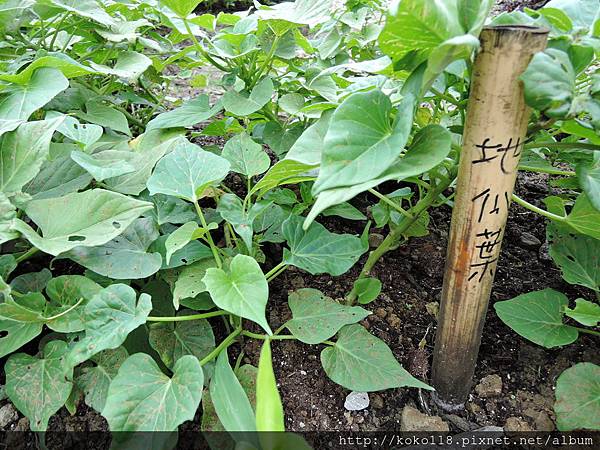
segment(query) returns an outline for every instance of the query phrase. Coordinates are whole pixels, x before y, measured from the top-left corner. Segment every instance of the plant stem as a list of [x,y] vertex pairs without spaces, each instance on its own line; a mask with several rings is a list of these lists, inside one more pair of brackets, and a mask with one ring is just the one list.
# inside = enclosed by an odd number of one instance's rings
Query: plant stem
[[158,316],[150,316],[145,319],[149,322],[171,322],[190,321],[197,320],[226,315],[230,315],[230,313],[226,311],[214,311],[206,313],[196,314],[192,315],[176,316],[169,317],[169,316],[162,317]]
[[566,217],[557,215],[549,212],[534,205],[519,197],[515,194],[512,195],[512,200],[521,206],[543,216],[549,219],[560,222],[564,222],[568,221]]
[[268,282],[270,282],[286,270],[289,266],[287,265],[285,265],[274,274],[268,278],[267,279]]
[[530,166],[520,165],[518,170],[522,170],[539,173],[544,173],[553,175],[572,176],[576,176],[576,172],[572,171],[563,171],[557,168],[541,168]]
[[32,247],[27,251],[20,256],[15,259],[17,260],[15,260],[17,264],[24,261],[28,259],[32,256],[39,252],[40,251],[36,247]]
[[200,219],[202,225],[206,230],[205,236],[213,254],[213,256],[217,264],[217,267],[220,268],[222,267],[222,263],[219,254],[219,252],[212,238],[210,231],[208,228],[207,224],[200,207],[199,206],[195,198],[193,202],[197,213]]
[[50,321],[58,318],[65,315],[74,309],[82,303],[84,299],[80,298],[75,304],[66,310],[58,314],[44,319],[46,321]]
[[587,150],[600,151],[600,145],[593,144],[589,143],[567,142],[543,142],[539,143],[532,143],[526,144],[522,147],[526,149],[538,148],[561,149],[583,149]]
[[224,72],[229,72],[228,68],[215,61],[206,51],[201,45],[194,34],[192,32],[188,22],[185,18],[183,21],[187,32],[193,43],[197,51],[206,59],[212,64],[219,69]]
[[265,274],[265,276],[268,280],[271,277],[283,267],[286,266],[286,263],[282,261]]
[[254,333],[244,330],[240,333],[244,336],[245,336],[257,339],[264,340],[270,339],[273,340],[282,340],[297,339],[292,335],[274,335],[272,336]]
[[390,199],[385,195],[380,193],[374,189],[368,189],[368,193],[369,192],[377,197],[385,203],[397,211],[404,216],[410,219],[412,219],[412,217],[410,213],[409,213]]
[[580,332],[585,334],[589,334],[591,335],[600,337],[600,332],[583,328],[577,327],[573,327],[575,328]]
[[238,335],[242,332],[241,326],[237,328],[230,334],[212,351],[205,357],[200,361],[200,365],[202,366],[209,362],[218,356],[222,350],[226,348],[231,345]]

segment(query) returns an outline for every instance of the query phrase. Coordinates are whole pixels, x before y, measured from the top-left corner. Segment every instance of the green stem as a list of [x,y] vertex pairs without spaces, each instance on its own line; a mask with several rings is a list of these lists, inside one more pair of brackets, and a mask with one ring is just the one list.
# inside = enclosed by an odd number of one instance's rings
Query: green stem
[[247,331],[244,330],[240,333],[244,336],[245,336],[257,339],[264,340],[270,339],[271,340],[282,340],[297,339],[292,335],[274,335],[272,336],[254,333]]
[[368,193],[369,192],[377,197],[385,203],[397,211],[404,216],[410,219],[412,219],[412,217],[409,213],[386,196],[385,195],[380,193],[374,189],[368,189]]
[[274,274],[268,278],[267,279],[268,282],[270,282],[277,277],[286,270],[289,266],[287,265],[285,265]]
[[434,88],[430,88],[429,90],[438,97],[454,105],[459,107],[461,106],[461,102],[457,100],[453,97],[447,94],[443,93],[439,91]]
[[218,268],[222,268],[222,263],[219,254],[219,252],[212,238],[210,231],[208,228],[207,223],[199,206],[195,198],[193,202],[198,216],[199,216],[202,226],[207,230],[205,236],[213,254],[215,260]]
[[599,336],[600,338],[600,332],[583,328],[577,327],[573,327],[575,328],[580,332],[585,334],[589,334],[595,336]]
[[274,275],[277,272],[283,267],[287,264],[286,263],[282,261],[265,274],[265,276],[267,279]]
[[221,351],[231,345],[238,335],[242,332],[241,326],[237,328],[230,334],[212,351],[205,357],[199,362],[201,366],[211,361],[219,355]]
[[534,205],[519,197],[515,194],[512,194],[512,200],[516,203],[523,207],[543,216],[551,220],[559,222],[567,222],[567,217],[557,215],[549,212]]
[[82,303],[84,299],[80,298],[75,304],[66,310],[58,314],[44,319],[46,321],[50,321],[58,318],[67,314],[78,306]]
[[177,316],[167,316],[163,317],[157,316],[149,316],[146,320],[150,322],[171,322],[190,321],[197,320],[226,315],[230,315],[230,313],[226,311],[215,311],[211,312],[191,315]]
[[322,344],[331,345],[329,346],[334,346],[336,345],[335,342],[329,341],[330,340],[326,340],[322,342]]
[[523,165],[519,165],[519,170],[523,170],[531,172],[551,174],[551,175],[572,176],[576,176],[576,172],[572,171],[563,171],[557,168],[545,168],[530,166]]
[[589,143],[565,142],[542,142],[538,143],[533,143],[525,144],[523,148],[527,149],[538,148],[561,149],[582,149],[587,150],[600,151],[600,145],[593,144]]
[[17,260],[15,260],[17,264],[28,259],[32,256],[39,252],[40,251],[36,247],[32,247],[27,251],[20,256],[15,259]]
[[198,53],[199,53],[212,64],[219,69],[224,72],[229,72],[228,68],[222,65],[213,59],[200,44],[196,37],[192,32],[188,22],[185,18],[183,21],[187,32],[193,43]]
[[57,25],[49,46],[49,50],[53,50],[57,37],[61,29],[61,27],[64,22],[68,17],[70,12],[66,12],[60,20]]

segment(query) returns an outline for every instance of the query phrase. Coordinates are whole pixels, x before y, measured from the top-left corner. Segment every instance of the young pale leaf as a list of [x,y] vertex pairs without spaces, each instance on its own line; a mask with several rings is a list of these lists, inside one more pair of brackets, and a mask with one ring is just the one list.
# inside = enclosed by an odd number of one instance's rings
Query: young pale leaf
[[[283,408],[278,390],[272,363],[270,339],[266,339],[263,344],[260,355],[257,378],[256,407],[256,430],[260,432],[274,432],[285,431],[284,416]],[[269,435],[259,436],[264,448],[263,438],[267,440],[272,439]]]
[[208,268],[202,280],[216,305],[220,308],[237,315],[258,323],[269,334],[273,334],[265,317],[265,310],[269,293],[267,281],[260,267],[254,258],[239,254],[232,259],[228,272],[222,269],[214,268]]
[[108,150],[93,155],[80,151],[72,151],[71,159],[93,176],[95,180],[102,181],[108,178],[112,178],[136,171],[135,165],[131,162],[137,155],[132,152],[113,150]]
[[520,335],[537,344],[549,348],[570,344],[578,338],[578,332],[576,328],[564,324],[562,320],[565,308],[569,305],[566,295],[552,289],[543,290],[523,294],[507,301],[495,302],[494,307],[496,312],[502,321]]
[[209,101],[209,96],[202,94],[186,102],[181,106],[170,111],[160,114],[148,123],[146,130],[166,128],[181,127],[189,128],[212,117],[222,109],[220,102],[211,107]]
[[319,213],[331,206],[349,200],[358,194],[389,180],[400,181],[409,177],[421,174],[440,164],[451,150],[451,133],[439,125],[429,125],[419,131],[414,138],[411,146],[406,153],[379,176],[369,181],[352,186],[330,189],[320,193],[304,224],[305,230]]
[[241,200],[236,194],[224,194],[220,199],[217,210],[223,219],[230,223],[234,228],[237,233],[243,240],[248,249],[252,249],[253,225],[254,220],[266,211],[272,202],[262,201],[253,204],[249,211],[245,211]]
[[[94,73],[94,71],[73,59],[69,56],[62,53],[53,52],[45,56],[39,57],[30,63],[27,67],[15,74],[8,74],[6,73],[0,74],[0,80],[23,85],[27,84],[31,79],[37,69],[44,68],[52,68],[57,69],[67,78],[73,78]],[[2,5],[6,5],[5,1]]]
[[559,49],[550,48],[545,51],[535,54],[527,69],[520,78],[524,84],[526,103],[533,108],[544,112],[548,117],[557,118],[563,118],[568,115],[574,95],[576,74],[567,54]]
[[332,337],[344,326],[358,322],[368,316],[370,312],[360,307],[352,307],[339,304],[316,289],[304,288],[291,293],[288,298],[288,304],[292,312],[292,318],[285,325],[296,338],[307,344],[318,344]]
[[231,367],[228,358],[227,350],[225,349],[220,354],[217,360],[214,373],[210,385],[210,397],[214,406],[217,415],[225,430],[230,432],[251,431],[256,431],[256,424],[254,412],[247,395]]
[[344,203],[332,206],[323,211],[323,216],[338,216],[350,220],[365,220],[368,218],[355,207],[348,203]]
[[592,163],[587,165],[580,164],[577,168],[577,174],[579,182],[593,206],[598,210],[600,210],[600,154],[596,152]]
[[53,6],[72,13],[78,16],[90,19],[107,27],[110,27],[116,24],[115,20],[107,13],[101,4],[94,0],[52,0],[51,4]]
[[572,318],[578,322],[586,326],[596,327],[600,321],[600,305],[580,298],[576,300],[576,307],[573,309],[567,308],[565,311],[565,315]]
[[181,272],[175,282],[173,292],[173,304],[177,310],[181,301],[181,300],[195,298],[197,295],[207,291],[206,286],[203,281],[207,269],[214,268],[216,264],[214,259],[206,259],[185,267]]
[[600,221],[600,211],[594,207],[585,193],[581,193],[577,198],[575,203],[570,213],[567,217],[567,223],[580,233],[583,233],[596,239],[600,239],[600,227],[597,226]]
[[[186,355],[192,355],[200,360],[209,354],[215,347],[215,338],[211,327],[207,320],[202,319],[201,320],[174,322],[158,322],[150,324],[149,329],[149,340],[150,344],[159,354],[161,359],[168,368],[173,368],[177,361],[182,357]],[[189,310],[183,310],[176,315],[179,316],[184,316],[194,313]]]
[[221,155],[231,163],[231,170],[247,177],[252,177],[260,174],[266,171],[270,165],[270,159],[266,152],[263,150],[261,145],[255,142],[245,133],[240,133],[229,140],[224,147]]
[[5,134],[0,140],[0,191],[7,193],[18,192],[30,181],[35,177],[48,156],[50,141],[54,132],[62,122],[61,118],[31,122],[21,124],[16,130]]
[[47,283],[46,290],[49,301],[46,305],[44,315],[47,317],[59,316],[47,322],[48,327],[55,331],[63,333],[71,333],[84,330],[85,328],[84,317],[85,305],[97,294],[102,290],[101,286],[95,282],[81,275],[64,275],[52,279]]
[[69,82],[65,76],[58,70],[53,68],[41,68],[36,70],[26,84],[11,84],[0,92],[0,119],[17,120],[15,119],[27,120],[37,110],[45,105],[57,95],[69,87]]
[[106,401],[110,384],[117,374],[119,369],[123,363],[129,356],[127,350],[123,347],[119,347],[115,349],[102,351],[90,359],[97,365],[90,367],[81,367],[81,373],[76,379],[76,384],[84,394],[85,403],[100,413],[104,408]]
[[367,304],[371,302],[376,299],[379,295],[381,291],[382,285],[381,281],[376,278],[369,277],[365,278],[360,278],[355,281],[353,286],[356,293],[358,297],[358,302],[361,304]]
[[147,183],[148,189],[151,195],[158,193],[170,195],[194,202],[201,198],[203,191],[212,184],[220,182],[229,173],[230,165],[226,159],[212,153],[205,151],[198,146],[185,141],[179,141],[173,151],[160,160]]
[[313,192],[317,194],[325,190],[345,186],[351,186],[371,180],[385,171],[403,151],[411,129],[415,98],[411,95],[406,96],[398,107],[398,114],[395,124],[390,124],[391,102],[387,96],[377,89],[366,92],[358,92],[348,97],[333,113],[325,139],[319,175],[313,187]]
[[297,216],[292,216],[283,223],[282,232],[290,248],[284,249],[283,262],[296,266],[314,275],[322,273],[328,273],[335,276],[339,276],[349,270],[366,250],[359,237],[347,234],[337,234],[329,232],[325,227],[318,223],[313,223],[307,231],[303,231],[303,217]]
[[600,366],[590,363],[579,363],[563,372],[557,380],[556,389],[556,402],[554,406],[557,420],[556,424],[559,431],[567,431],[584,429],[593,430],[600,430],[600,424],[598,420],[600,416]]
[[384,342],[372,335],[360,325],[355,324],[346,326],[339,331],[337,341],[334,346],[325,348],[321,353],[321,362],[326,373],[333,381],[350,390],[361,392],[377,391],[391,388],[408,386],[431,390],[433,388],[411,376],[397,361],[389,348]]
[[561,230],[553,224],[550,224],[547,229],[547,234],[550,245],[549,253],[553,260],[561,269],[563,278],[569,283],[585,286],[596,291],[600,291],[600,260],[598,256],[600,253],[600,240],[585,235],[570,233]]
[[7,361],[4,369],[6,376],[6,393],[16,408],[30,420],[30,427],[32,431],[45,431],[50,417],[62,407],[68,398],[72,388],[72,384],[69,380],[72,376],[72,368],[65,364],[65,358],[68,350],[66,342],[56,340],[48,342],[44,348],[43,353],[40,358],[21,353],[12,355]]
[[172,255],[168,264],[166,262],[166,250],[165,243],[168,236],[162,234],[157,240],[153,242],[149,249],[152,252],[158,252],[162,256],[163,262],[161,269],[170,269],[192,264],[197,261],[204,259],[213,257],[212,253],[209,247],[197,241],[191,241],[181,249],[174,252]]
[[189,221],[181,226],[167,237],[165,242],[166,256],[166,261],[169,265],[171,257],[174,253],[187,245],[193,238],[195,232],[199,229],[198,224],[194,221]]
[[463,29],[465,31],[473,35],[478,36],[492,7],[494,4],[494,0],[458,0],[457,6],[458,12],[458,18]]
[[131,81],[137,80],[152,64],[152,60],[145,55],[134,51],[123,51],[118,54],[114,67],[110,67],[92,62],[90,64],[91,67],[101,74],[112,75]]
[[6,320],[0,319],[0,358],[12,353],[22,347],[22,346],[36,337],[41,333],[43,326],[42,322],[20,322],[12,320]]
[[154,206],[150,203],[141,201],[116,193],[100,189],[94,189],[79,193],[72,193],[59,198],[44,199],[31,201],[25,206],[24,210],[31,220],[39,226],[44,236],[37,234],[27,223],[15,219],[15,229],[23,234],[31,243],[44,252],[54,255],[68,251],[78,246],[96,246],[104,244],[120,234],[140,215]]
[[259,110],[270,101],[273,91],[273,85],[272,81],[269,77],[265,77],[258,83],[256,85],[249,94],[245,92],[237,92],[233,90],[226,92],[223,96],[222,100],[225,110],[238,116],[246,116]]
[[170,378],[161,371],[150,355],[139,353],[129,357],[122,365],[117,375],[110,384],[106,404],[101,414],[107,419],[111,431],[173,431],[186,420],[192,420],[201,400],[204,376],[198,358],[189,355],[181,357],[173,366],[173,376]]
[[93,297],[85,307],[85,337],[75,344],[68,356],[68,363],[73,367],[104,350],[117,348],[124,342],[128,334],[144,323],[152,308],[150,296],[146,294],[141,294],[136,305],[136,292],[129,286],[122,284],[114,284],[105,288]]
[[63,118],[62,124],[58,127],[57,131],[66,137],[77,143],[81,144],[85,147],[92,145],[100,139],[104,131],[101,126],[92,124],[82,124],[74,117],[51,111],[46,114],[46,119],[51,119],[59,117]]
[[195,9],[203,0],[160,0],[160,4],[161,3],[166,6],[178,15],[180,18],[184,19],[190,15]]
[[152,218],[138,218],[121,234],[103,245],[91,247],[76,247],[67,252],[60,254],[56,259],[71,259],[84,267],[104,276],[114,279],[140,279],[148,277],[159,271],[162,266],[162,255],[157,252],[148,252],[148,248],[159,236],[158,228]]

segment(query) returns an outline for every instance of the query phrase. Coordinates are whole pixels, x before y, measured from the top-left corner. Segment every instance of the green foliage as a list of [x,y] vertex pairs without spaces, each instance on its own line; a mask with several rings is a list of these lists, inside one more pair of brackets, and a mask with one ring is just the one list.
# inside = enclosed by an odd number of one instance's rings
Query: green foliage
[[[194,14],[199,1],[0,0],[0,241],[6,254],[0,256],[0,356],[6,356],[6,394],[36,430],[45,431],[50,417],[64,404],[74,412],[79,398],[106,418],[112,431],[176,431],[181,422],[192,419],[203,399],[202,428],[232,431],[284,430],[284,413],[275,378],[271,348],[284,338],[322,346],[321,359],[326,375],[349,390],[368,391],[402,387],[430,388],[404,370],[384,343],[358,323],[374,308],[384,284],[367,275],[380,257],[412,237],[427,235],[432,207],[451,205],[477,38],[493,4],[491,0],[402,0],[385,11],[380,1],[297,0],[272,6],[258,5],[247,14]],[[550,29],[548,50],[535,56],[522,78],[527,102],[534,109],[521,168],[560,177],[561,196],[546,199],[548,210],[528,206],[553,221],[548,230],[551,254],[567,282],[599,291],[598,250],[600,211],[598,180],[600,112],[599,36],[598,5],[594,0],[552,0],[544,9],[500,14],[493,23],[540,25]],[[598,325],[597,298],[570,300],[558,291],[544,290],[495,304],[499,316],[522,336],[546,346],[565,345]],[[339,276],[350,271],[367,251],[370,226],[388,237],[370,254],[346,298],[335,300],[309,287],[289,294],[290,320],[283,325],[269,320],[269,284],[290,266],[313,275]],[[592,399],[597,368],[568,369],[557,383],[557,416],[560,429],[592,428],[598,405]],[[241,339],[264,340],[258,368],[230,363],[227,350]],[[279,435],[260,440],[236,434],[236,445],[269,448],[307,448],[299,437]],[[164,434],[148,445],[158,448],[173,444],[174,434]],[[43,342],[39,356],[15,353]],[[229,334],[222,338],[212,328],[222,319]],[[22,263],[34,258],[35,272]]]

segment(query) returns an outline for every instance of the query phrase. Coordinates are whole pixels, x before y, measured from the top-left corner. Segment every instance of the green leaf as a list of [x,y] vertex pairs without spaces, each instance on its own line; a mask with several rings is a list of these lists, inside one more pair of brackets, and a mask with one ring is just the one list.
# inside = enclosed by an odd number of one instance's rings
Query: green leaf
[[203,150],[198,146],[185,141],[179,141],[173,151],[160,160],[147,183],[148,189],[151,195],[161,193],[185,199],[195,203],[201,196],[203,191],[212,184],[220,182],[229,173],[230,165],[227,160],[217,155]]
[[126,116],[124,114],[113,107],[103,104],[100,100],[92,99],[86,103],[86,112],[76,112],[77,117],[93,124],[96,124],[130,136],[131,134]]
[[567,217],[567,223],[579,232],[592,237],[596,239],[600,239],[600,227],[597,226],[600,221],[600,211],[594,207],[585,193],[581,193],[577,198],[575,203],[570,213]]
[[475,50],[479,49],[479,39],[471,34],[466,34],[453,37],[443,42],[430,52],[428,59],[426,70],[424,74],[423,83],[424,87],[429,87],[433,82],[444,70],[449,64],[457,60],[463,59],[468,60]]
[[18,119],[27,120],[37,110],[45,105],[57,95],[69,87],[69,82],[59,70],[51,68],[40,68],[34,72],[29,81],[25,84],[11,84],[0,92],[0,119]]
[[431,390],[433,388],[411,376],[397,361],[388,346],[381,340],[373,336],[359,324],[345,326],[339,331],[337,341],[334,346],[325,348],[321,353],[321,362],[326,373],[333,381],[350,390],[362,392],[378,391],[391,388],[408,386]]
[[198,224],[194,221],[189,221],[170,234],[165,241],[166,255],[166,262],[169,264],[172,254],[184,247],[192,240],[195,232],[199,229]]
[[67,78],[73,78],[95,73],[92,69],[81,64],[66,54],[52,52],[45,56],[40,57],[31,62],[27,67],[16,74],[8,74],[4,73],[0,74],[0,80],[12,83],[25,85],[29,82],[37,69],[44,68],[52,68],[57,69]]
[[282,95],[279,99],[278,103],[282,110],[289,114],[294,115],[300,111],[304,107],[305,103],[305,99],[303,95],[298,93],[290,93]]
[[140,353],[129,357],[122,365],[117,375],[110,384],[106,404],[101,414],[107,419],[111,431],[173,431],[186,420],[192,420],[201,400],[204,376],[198,359],[189,355],[181,357],[174,366],[172,378],[165,375],[149,355]]
[[524,84],[526,103],[533,108],[544,112],[549,118],[564,118],[569,114],[574,95],[576,75],[568,56],[565,52],[554,48],[550,48],[542,52],[535,54],[527,69],[520,78]]
[[310,170],[316,168],[318,164],[307,164],[289,159],[284,159],[277,162],[251,190],[252,194],[259,192],[261,196],[268,191],[280,185],[287,184],[296,184],[305,181],[313,180],[315,177],[309,174]]
[[152,308],[150,296],[146,294],[141,294],[136,305],[136,292],[129,286],[122,284],[114,284],[105,288],[93,297],[85,307],[85,337],[75,344],[68,356],[68,361],[71,366],[75,366],[104,350],[117,348],[124,342],[128,334],[144,323]]
[[107,150],[93,155],[80,151],[72,151],[71,156],[72,160],[91,174],[96,181],[100,181],[133,172],[137,169],[130,161],[134,159],[136,155],[132,152],[113,150]]
[[556,424],[559,431],[566,431],[586,429],[593,430],[599,430],[598,416],[600,418],[600,366],[590,363],[579,363],[564,371],[557,380],[556,389],[556,402],[554,406],[556,417]]
[[[256,403],[256,430],[259,432],[272,432],[285,431],[284,416],[283,408],[277,386],[272,364],[270,339],[266,339],[263,344],[260,355],[257,378]],[[260,437],[263,448],[265,447],[263,439],[268,440],[273,439],[273,436],[266,435]]]
[[104,276],[114,279],[140,279],[149,277],[162,268],[162,255],[157,252],[148,252],[148,248],[159,236],[158,228],[152,218],[138,218],[120,235],[102,245],[91,247],[76,247],[59,255],[57,259],[71,259],[84,267]]
[[333,113],[325,139],[319,175],[312,190],[316,195],[325,190],[345,186],[351,186],[368,181],[378,176],[392,164],[403,150],[408,138],[412,124],[412,119],[415,100],[411,95],[405,98],[398,108],[398,117],[395,124],[391,124],[389,118],[392,106],[388,97],[378,90],[359,92],[348,97]]
[[187,299],[194,298],[200,294],[207,291],[206,285],[204,284],[203,279],[208,268],[214,268],[216,263],[213,259],[207,259],[195,263],[188,266],[183,269],[175,282],[173,292],[173,304],[177,310],[182,299]]
[[554,261],[561,269],[563,278],[570,284],[578,284],[587,287],[596,291],[600,291],[600,261],[598,257],[600,253],[600,240],[584,235],[564,232],[558,227],[551,223],[547,229],[548,240],[551,244],[549,250],[550,255]]
[[215,366],[215,371],[210,384],[210,397],[220,421],[226,431],[232,432],[247,431],[256,431],[255,415],[247,395],[231,367],[228,359],[227,348],[220,353]]
[[496,312],[502,321],[520,335],[537,344],[549,348],[570,344],[578,338],[578,331],[573,327],[564,324],[562,320],[564,311],[568,304],[568,300],[565,295],[552,289],[545,289],[520,295],[510,300],[498,302],[494,304]]
[[117,193],[99,189],[94,189],[79,193],[74,193],[58,198],[35,200],[29,202],[24,209],[31,220],[38,225],[43,234],[43,238],[23,221],[16,220],[15,229],[23,234],[31,243],[44,252],[55,255],[72,249],[78,246],[95,246],[104,244],[120,234],[140,215],[145,211],[153,208],[151,203],[136,200]]
[[334,336],[343,326],[359,322],[371,313],[360,307],[353,307],[342,305],[315,289],[304,288],[291,293],[288,299],[288,304],[292,312],[292,318],[285,325],[296,338],[307,344],[318,344]]
[[260,174],[266,171],[269,167],[271,162],[269,156],[263,149],[261,145],[255,142],[245,133],[240,133],[229,140],[225,145],[221,154],[223,158],[227,159],[231,165],[231,170],[247,177],[252,177]]
[[119,369],[123,363],[129,356],[127,350],[123,347],[119,347],[115,349],[103,351],[91,358],[91,361],[97,365],[93,366],[81,367],[81,373],[76,380],[76,384],[84,394],[85,403],[100,413],[104,408],[108,394],[109,386],[111,382],[117,374]]
[[231,261],[228,273],[224,269],[208,268],[202,280],[216,305],[220,308],[237,315],[258,323],[269,334],[273,334],[265,317],[265,310],[268,299],[269,290],[267,281],[260,267],[254,258],[238,254]]
[[297,1],[277,4],[270,6],[261,6],[256,13],[260,19],[268,21],[269,26],[277,35],[281,36],[291,29],[298,25],[307,25],[312,28],[319,24],[328,20],[330,16],[331,1],[327,0],[295,0]]
[[[48,327],[55,331],[63,333],[70,333],[85,330],[85,316],[84,318],[85,305],[103,288],[95,282],[81,275],[63,275],[52,279],[47,284],[46,289],[46,293],[50,300],[46,306],[44,314],[46,317],[61,316],[47,322]],[[69,312],[65,312],[78,304],[80,304]]]
[[576,307],[573,309],[567,308],[565,311],[565,315],[572,318],[584,326],[596,327],[600,321],[600,305],[580,298],[576,300]]
[[169,264],[166,263],[166,250],[165,243],[168,236],[162,235],[149,247],[149,251],[153,252],[157,252],[161,254],[163,260],[163,264],[160,270],[176,268],[181,266],[188,265],[200,260],[213,257],[212,253],[209,247],[197,241],[191,241],[181,249],[174,252],[171,257]]
[[583,164],[577,166],[577,176],[580,184],[593,206],[598,210],[600,210],[600,154],[596,152],[594,155],[593,163],[585,165]]
[[170,111],[160,114],[150,121],[146,127],[146,130],[177,127],[191,127],[212,117],[222,109],[220,102],[211,107],[209,101],[209,96],[202,94],[186,102],[181,106]]
[[407,56],[421,62],[426,59],[430,52],[443,42],[455,36],[462,35],[467,31],[460,24],[455,1],[437,0],[405,0],[393,3],[384,28],[379,36],[379,43],[381,50],[395,61],[400,61]]
[[63,121],[57,130],[60,133],[71,140],[81,144],[85,147],[89,146],[97,142],[101,137],[104,131],[101,126],[92,124],[82,124],[75,118],[67,115],[57,114],[51,114],[46,114],[46,119],[58,117],[62,117]]
[[248,249],[252,249],[253,225],[254,220],[266,211],[271,203],[266,201],[257,202],[246,212],[241,199],[234,194],[224,194],[219,201],[217,210],[223,219],[231,224],[236,232],[243,240]]
[[97,0],[51,0],[52,6],[58,7],[66,11],[68,11],[82,17],[90,19],[108,27],[115,24],[115,20],[108,14]]
[[38,272],[32,272],[20,275],[14,278],[10,283],[11,288],[20,293],[39,292],[41,293],[52,278],[52,272],[46,268],[45,268]]
[[463,30],[473,35],[478,36],[491,9],[494,4],[494,0],[458,0],[457,6],[458,12],[458,17]]
[[193,206],[189,203],[175,197],[159,194],[152,195],[154,196],[149,197],[155,206],[153,214],[158,225],[162,225],[167,223],[174,224],[183,224],[193,220],[197,219],[197,214]]
[[562,11],[572,20],[574,25],[579,27],[590,28],[594,22],[598,19],[598,3],[594,0],[578,0],[574,1],[570,0],[553,0],[546,4],[544,9],[549,8],[555,8]]
[[166,6],[174,12],[181,18],[184,19],[190,15],[195,9],[204,0],[160,0],[160,4],[161,3]]
[[344,203],[332,206],[323,211],[323,216],[338,216],[350,220],[365,220],[368,218],[355,207],[348,203]]
[[231,90],[225,93],[222,98],[223,105],[226,111],[227,111],[238,116],[246,116],[259,110],[270,101],[273,91],[273,85],[272,80],[268,77],[264,77],[248,94],[246,91],[238,92]]
[[50,341],[46,345],[40,358],[21,353],[12,355],[7,361],[5,366],[6,382],[6,391],[8,396],[17,409],[30,420],[30,427],[32,431],[45,431],[48,425],[49,418],[63,406],[69,396],[73,385],[69,380],[72,376],[72,369],[65,364],[65,359],[68,349],[66,343],[61,341]]
[[48,156],[50,143],[53,134],[62,121],[62,119],[29,122],[22,124],[14,131],[9,132],[0,138],[0,191],[7,193],[18,192],[37,175],[42,165]]
[[379,295],[381,291],[382,285],[381,281],[376,278],[368,277],[366,278],[361,278],[357,279],[354,283],[353,288],[356,293],[358,297],[358,302],[361,304],[367,304],[371,302],[376,299]]
[[100,73],[107,75],[112,75],[131,81],[137,80],[152,64],[152,60],[145,55],[134,51],[123,51],[118,54],[114,67],[110,67],[92,62],[90,64],[93,69]]
[[14,299],[6,294],[4,300],[0,305],[0,320],[2,319],[28,323],[33,322],[43,322],[45,319],[43,315],[44,306],[46,302],[44,296],[38,292],[30,292]]
[[41,333],[43,326],[42,322],[29,322],[25,323],[12,320],[4,320],[0,319],[0,357],[3,357],[12,353],[22,347],[22,346],[36,337]]
[[347,234],[337,234],[329,232],[324,226],[315,222],[305,232],[302,227],[303,218],[299,216],[292,216],[283,223],[282,232],[290,248],[284,249],[283,260],[286,264],[294,265],[314,275],[322,273],[328,273],[335,276],[339,276],[349,270],[366,250],[359,237]]
[[300,136],[304,130],[304,126],[300,123],[296,122],[290,125],[283,125],[275,121],[267,122],[263,130],[262,138],[264,143],[279,157],[281,157],[286,154]]
[[333,205],[349,200],[358,194],[389,180],[400,181],[404,179],[424,173],[441,163],[451,150],[451,134],[444,128],[438,125],[429,125],[419,131],[414,138],[410,147],[404,155],[377,177],[369,181],[351,186],[330,189],[320,193],[311,211],[308,215],[304,227],[308,227],[320,212]]
[[[202,320],[171,322],[159,322],[151,323],[149,327],[149,340],[150,344],[158,353],[161,359],[168,368],[173,368],[179,359],[186,355],[191,355],[200,360],[208,355],[215,347],[215,338],[211,326],[207,320],[201,319]],[[191,310],[184,310],[177,313],[177,317],[193,314]]]

